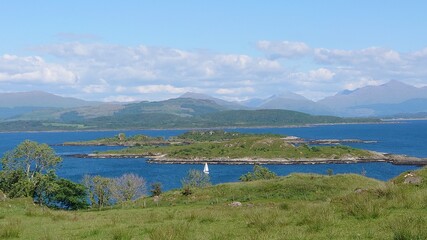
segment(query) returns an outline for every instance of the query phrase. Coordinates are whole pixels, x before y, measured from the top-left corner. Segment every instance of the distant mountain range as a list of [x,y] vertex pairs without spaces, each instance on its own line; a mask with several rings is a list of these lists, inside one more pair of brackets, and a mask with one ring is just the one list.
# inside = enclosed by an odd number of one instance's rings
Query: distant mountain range
[[395,80],[389,82],[378,86],[368,86],[352,90],[345,90],[334,95],[315,102],[297,94],[293,93],[286,93],[279,95],[275,95],[266,99],[252,99],[240,102],[241,105],[257,109],[285,109],[320,115],[332,115],[348,117],[383,117],[396,115],[401,116],[409,115],[407,117],[415,116],[419,113],[427,112],[427,87],[418,88]]
[[339,93],[334,96],[328,97],[317,102],[318,103],[329,107],[335,114],[343,116],[380,116],[400,114],[422,112],[427,112],[427,87],[418,88],[398,81],[391,81],[385,84],[377,86],[367,86],[351,91],[346,91]]
[[368,86],[352,90],[346,90],[316,102],[291,92],[286,92],[263,99],[257,98],[239,102],[232,102],[199,93],[186,93],[175,99],[151,102],[145,101],[134,103],[106,103],[86,101],[75,98],[63,97],[41,91],[13,93],[0,93],[0,121],[51,121],[74,122],[90,119],[137,114],[170,114],[181,117],[192,117],[232,110],[252,110],[271,109],[296,111],[314,115],[324,115],[346,117],[385,117],[396,116],[403,117],[424,116],[427,111],[427,87],[418,88],[398,81],[391,81],[385,84],[377,86]]
[[4,93],[0,93],[0,108],[31,107],[54,108],[67,108],[87,106],[95,106],[101,104],[101,102],[92,102],[79,99],[75,98],[65,97],[58,96],[53,94],[40,91],[33,91],[29,92]]

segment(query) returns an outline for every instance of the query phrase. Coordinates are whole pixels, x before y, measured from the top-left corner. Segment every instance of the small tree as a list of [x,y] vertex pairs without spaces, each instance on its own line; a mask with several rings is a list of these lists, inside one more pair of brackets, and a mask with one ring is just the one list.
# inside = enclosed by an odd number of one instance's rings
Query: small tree
[[57,164],[63,160],[58,156],[57,156],[53,149],[46,144],[41,144],[29,140],[25,140],[25,141],[18,145],[15,149],[11,151],[6,153],[2,159],[2,166],[4,171],[9,171],[20,170],[24,171],[26,177],[29,181],[33,181],[34,176],[38,173],[45,173],[55,168]]
[[101,208],[105,206],[107,206],[111,204],[112,193],[111,192],[111,180],[112,179],[99,176],[100,175],[96,176],[85,175],[83,181],[83,183],[86,188],[90,203],[92,207],[96,207]]
[[152,189],[150,190],[153,197],[156,196],[160,196],[162,192],[162,184],[160,182],[156,182],[152,184],[151,183],[151,187]]
[[250,181],[261,180],[277,178],[277,174],[269,170],[268,168],[264,167],[261,166],[257,164],[258,165],[254,165],[253,172],[249,172],[243,175],[239,178],[239,180],[244,181]]
[[126,138],[126,137],[125,133],[120,133],[119,132],[118,137],[120,141],[124,141]]
[[125,174],[118,178],[113,178],[110,187],[110,189],[113,197],[119,202],[129,201],[134,200],[146,194],[146,184],[145,180],[137,175],[133,174]]
[[63,160],[56,154],[53,149],[46,144],[41,144],[29,140],[25,140],[14,149],[6,153],[1,159],[2,169],[0,176],[0,188],[7,193],[9,197],[34,197],[39,203],[43,203],[45,201],[38,201],[50,193],[48,191],[53,191],[54,185],[52,182],[57,178],[54,172],[56,165]]
[[190,169],[187,174],[181,181],[183,188],[183,194],[185,195],[189,195],[192,193],[192,189],[195,188],[199,188],[206,187],[211,185],[209,175],[204,173],[201,171],[193,169]]
[[60,179],[55,182],[57,186],[56,191],[49,195],[49,207],[61,208],[69,210],[74,210],[87,208],[88,206],[86,191],[85,187],[81,184],[75,183],[66,179]]

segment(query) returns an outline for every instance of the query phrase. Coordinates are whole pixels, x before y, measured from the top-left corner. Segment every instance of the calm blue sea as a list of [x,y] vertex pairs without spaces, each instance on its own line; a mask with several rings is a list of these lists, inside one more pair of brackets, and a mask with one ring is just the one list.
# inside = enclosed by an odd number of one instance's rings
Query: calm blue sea
[[[161,182],[164,190],[181,187],[180,181],[185,175],[189,169],[203,169],[203,165],[159,164],[148,164],[145,159],[81,159],[64,156],[74,153],[87,153],[111,149],[111,147],[72,147],[54,146],[67,141],[81,141],[113,136],[121,132],[125,132],[128,137],[137,134],[144,134],[152,136],[161,136],[166,138],[180,134],[187,130],[134,130],[136,131],[104,131],[82,132],[49,132],[27,133],[0,133],[0,155],[13,148],[25,139],[29,139],[37,142],[50,144],[58,154],[63,156],[63,161],[57,171],[59,176],[79,182],[85,174],[100,175],[107,177],[116,177],[126,173],[135,173],[145,178],[148,183]],[[427,157],[427,120],[418,121],[403,121],[398,123],[376,124],[332,125],[289,128],[265,128],[225,129],[231,131],[258,133],[272,133],[299,136],[308,139],[324,139],[328,138],[341,139],[357,139],[378,141],[377,143],[363,144],[348,144],[352,146],[383,152],[398,154],[404,154],[419,157]],[[315,173],[326,174],[328,169],[332,169],[335,174],[342,173],[360,173],[365,170],[367,176],[382,180],[388,180],[407,170],[417,169],[417,166],[399,166],[386,163],[362,163],[358,164],[330,164],[308,165],[266,165],[269,169],[280,175],[287,175],[293,172]],[[238,181],[239,176],[252,170],[253,166],[247,165],[210,165],[210,176],[213,184]]]

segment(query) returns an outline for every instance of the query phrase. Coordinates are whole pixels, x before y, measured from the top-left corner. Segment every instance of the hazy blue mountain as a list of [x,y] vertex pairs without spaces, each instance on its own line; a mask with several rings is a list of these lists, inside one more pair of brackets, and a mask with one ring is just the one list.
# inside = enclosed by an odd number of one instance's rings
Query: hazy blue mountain
[[40,91],[33,91],[29,92],[4,93],[0,93],[0,107],[12,108],[17,107],[34,107],[53,108],[67,108],[87,106],[92,106],[99,105],[99,102],[92,102],[70,97],[63,97],[49,93]]
[[247,107],[252,108],[257,108],[261,105],[266,101],[266,99],[258,98],[252,98],[247,100],[241,101],[238,103],[240,104]]
[[227,101],[204,94],[191,92],[187,92],[179,97],[180,98],[187,98],[203,100],[208,100],[212,101],[221,106],[225,107],[229,109],[244,109],[248,108],[238,103],[232,102]]
[[25,114],[30,112],[42,110],[46,109],[47,108],[39,107],[0,107],[0,120],[8,119],[11,118]]
[[425,111],[425,100],[421,99],[427,99],[427,87],[418,88],[395,80],[389,82],[378,86],[368,86],[356,89],[351,91],[347,90],[338,93],[334,96],[328,97],[317,102],[318,103],[327,107],[332,110],[334,115],[345,116],[358,116],[362,117],[369,116],[377,116],[392,115],[400,113],[414,113],[420,111]]
[[140,113],[158,113],[173,114],[183,116],[192,116],[215,112],[226,110],[229,108],[219,105],[215,101],[206,99],[200,99],[179,97],[179,98],[165,100],[163,101],[150,102],[146,101],[138,103],[133,103],[124,105],[124,108],[116,112],[115,115],[126,115]]
[[351,107],[359,106],[363,106],[375,104],[397,104],[411,99],[422,98],[427,98],[427,88],[419,88],[397,81],[393,80],[385,84],[377,86],[367,86],[351,91],[345,91],[318,101],[318,103],[328,106],[334,110],[341,111]]
[[427,98],[422,98],[418,99],[413,99],[405,101],[400,103],[392,104],[377,104],[358,106],[352,107],[349,109],[368,109],[372,111],[372,116],[387,116],[418,113],[427,112]]
[[327,115],[332,113],[326,107],[316,103],[298,94],[291,92],[283,92],[278,95],[274,95],[266,99],[252,99],[241,103],[244,105],[259,109],[278,109],[298,111],[311,114],[318,114]]
[[31,111],[27,111],[16,114],[7,118],[2,120],[15,121],[19,121],[42,120],[65,120],[69,121],[71,119],[87,119],[105,116],[110,116],[124,108],[123,104],[115,103],[104,103],[94,106],[87,106],[72,108],[42,108],[38,107],[24,108],[27,109],[32,109]]

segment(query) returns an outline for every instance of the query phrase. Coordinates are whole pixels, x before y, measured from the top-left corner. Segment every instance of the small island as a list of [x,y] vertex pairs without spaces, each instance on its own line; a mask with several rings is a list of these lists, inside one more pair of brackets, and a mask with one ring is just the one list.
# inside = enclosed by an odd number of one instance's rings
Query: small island
[[102,138],[88,141],[68,142],[64,142],[61,146],[125,146],[129,147],[138,146],[154,146],[167,145],[171,143],[165,140],[161,137],[152,137],[144,135],[138,135],[127,137],[124,133],[120,133],[114,137],[106,138]]
[[127,148],[99,153],[74,155],[75,157],[92,158],[148,158],[149,163],[177,164],[198,164],[202,163],[217,164],[305,164],[338,163],[379,162],[389,162],[395,164],[427,165],[427,159],[418,158],[401,155],[395,155],[382,153],[349,147],[341,144],[346,142],[369,143],[374,142],[355,139],[346,139],[342,140],[334,139],[307,140],[292,136],[286,136],[274,134],[252,134],[214,130],[205,131],[190,131],[167,140],[140,135],[133,136],[129,139],[120,134],[114,138],[100,139],[86,142],[64,143],[64,145],[97,145],[106,144],[120,146],[128,146]]

